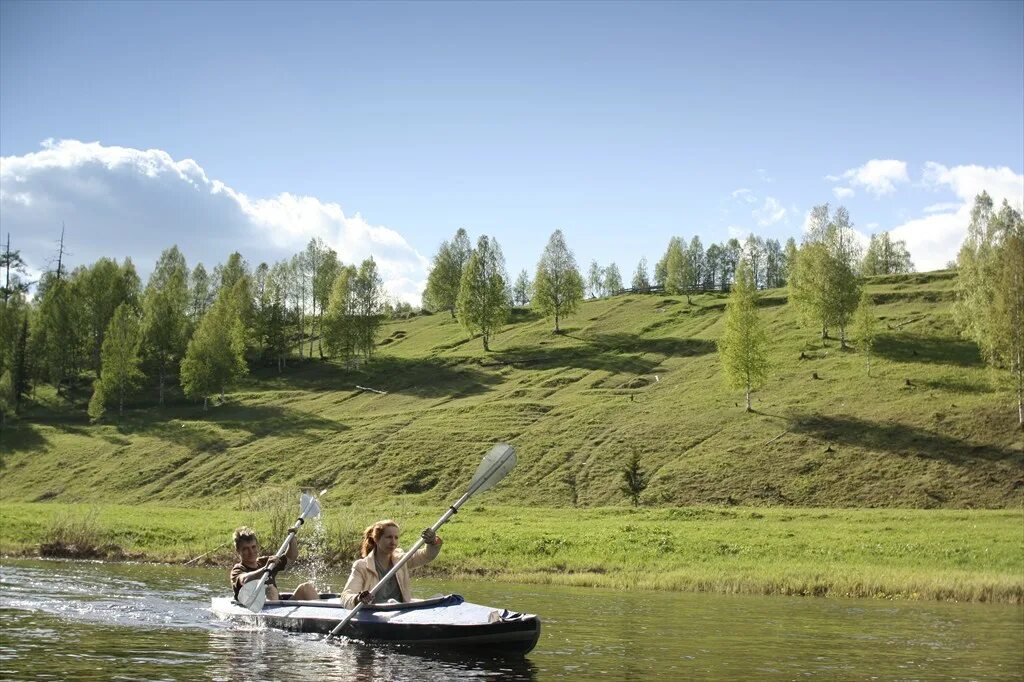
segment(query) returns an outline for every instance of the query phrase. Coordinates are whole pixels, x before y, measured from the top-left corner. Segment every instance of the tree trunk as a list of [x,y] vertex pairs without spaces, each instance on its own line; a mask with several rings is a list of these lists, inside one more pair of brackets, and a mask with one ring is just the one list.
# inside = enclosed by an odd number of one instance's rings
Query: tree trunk
[[557,334],[559,333],[559,313],[557,309],[556,308],[555,315],[555,326],[554,333]]
[[123,416],[124,391],[123,386],[119,392],[119,417]]
[[165,387],[165,369],[162,363],[159,370],[159,387],[158,391],[159,399],[159,406],[163,407],[165,403],[164,399]]
[[748,384],[746,392],[746,412],[752,412],[751,397],[751,390]]
[[204,396],[203,406],[203,410],[205,413],[208,409],[208,396]]

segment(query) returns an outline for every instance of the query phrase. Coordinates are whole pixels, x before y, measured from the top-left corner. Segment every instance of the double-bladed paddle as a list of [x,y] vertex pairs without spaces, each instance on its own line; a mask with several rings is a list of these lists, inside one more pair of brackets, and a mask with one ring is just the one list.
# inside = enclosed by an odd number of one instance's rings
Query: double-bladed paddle
[[[256,613],[260,612],[264,605],[266,598],[265,584],[271,572],[272,566],[277,560],[271,559],[267,565],[268,570],[263,573],[258,581],[251,580],[240,587],[237,601],[250,610]],[[286,538],[274,557],[283,556],[286,552],[294,534],[299,530],[307,518],[316,518],[321,512],[317,497],[303,492],[300,498],[300,514],[296,521],[289,530]],[[321,496],[326,493],[326,489],[320,492]]]
[[[435,532],[454,515],[463,504],[475,493],[488,490],[501,481],[516,464],[515,448],[507,444],[501,443],[494,446],[485,456],[477,469],[466,493],[452,505],[448,509],[431,528]],[[381,586],[395,575],[400,568],[422,547],[425,541],[421,537],[416,542],[390,570],[385,574],[369,592],[374,597]],[[340,623],[330,632],[329,637],[337,636],[345,626],[365,604],[360,600]]]

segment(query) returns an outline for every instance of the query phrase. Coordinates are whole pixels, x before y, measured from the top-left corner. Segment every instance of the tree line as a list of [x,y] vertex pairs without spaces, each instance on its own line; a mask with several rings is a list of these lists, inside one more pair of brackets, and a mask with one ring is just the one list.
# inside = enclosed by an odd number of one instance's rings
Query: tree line
[[272,365],[283,371],[290,356],[324,358],[326,354],[349,362],[372,355],[383,316],[406,312],[412,307],[388,301],[374,259],[347,265],[321,239],[313,239],[301,253],[273,264],[261,263],[253,270],[237,251],[210,274],[201,263],[190,269],[176,245],[164,250],[144,288],[131,259],[119,263],[107,257],[67,273],[61,265],[41,277],[30,299],[25,264],[19,252],[7,245],[0,260],[4,281],[0,311],[0,417],[16,413],[38,385],[50,384],[64,397],[82,378],[94,378],[89,413],[96,420],[113,404],[122,412],[125,401],[148,380],[161,407],[172,381],[177,381],[187,397],[204,400],[225,390],[254,366]]

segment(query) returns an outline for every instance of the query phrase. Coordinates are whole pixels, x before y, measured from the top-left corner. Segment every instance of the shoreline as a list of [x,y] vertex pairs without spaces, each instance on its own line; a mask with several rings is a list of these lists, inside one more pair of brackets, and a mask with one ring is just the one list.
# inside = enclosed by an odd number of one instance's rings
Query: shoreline
[[[533,508],[480,506],[439,531],[446,541],[440,560],[417,573],[429,578],[622,589],[744,594],[1024,604],[1024,550],[1019,537],[1024,510],[941,510],[702,507],[666,508]],[[276,528],[287,528],[290,512],[141,506],[0,502],[0,554],[6,558],[86,559],[228,568],[235,558],[225,539],[236,525],[252,525],[263,538],[274,537]],[[314,556],[341,571],[353,558],[362,527],[377,518],[394,517],[413,530],[431,524],[436,505],[401,500],[357,510],[340,506],[326,521],[300,534],[301,557]]]

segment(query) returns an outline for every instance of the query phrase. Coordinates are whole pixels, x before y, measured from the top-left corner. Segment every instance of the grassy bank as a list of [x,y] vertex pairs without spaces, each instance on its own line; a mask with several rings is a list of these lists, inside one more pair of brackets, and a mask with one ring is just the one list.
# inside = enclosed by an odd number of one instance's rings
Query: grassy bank
[[[473,500],[442,532],[446,542],[441,558],[428,571],[435,576],[585,586],[735,593],[840,596],[1024,603],[1024,556],[1021,531],[1024,515],[1020,510],[934,510],[687,507],[644,509],[613,507],[577,509],[494,506]],[[66,549],[96,547],[93,555],[181,563],[193,560],[227,566],[233,557],[226,543],[232,528],[243,523],[256,527],[267,545],[276,545],[295,512],[290,506],[267,505],[257,510],[218,509],[204,510],[171,507],[5,503],[0,506],[0,551],[6,554],[38,554],[42,545]],[[325,506],[324,524],[303,530],[306,551],[335,563],[343,573],[354,553],[362,527],[379,518],[392,516],[404,525],[407,546],[417,530],[433,522],[443,509],[394,497],[391,505]]]

